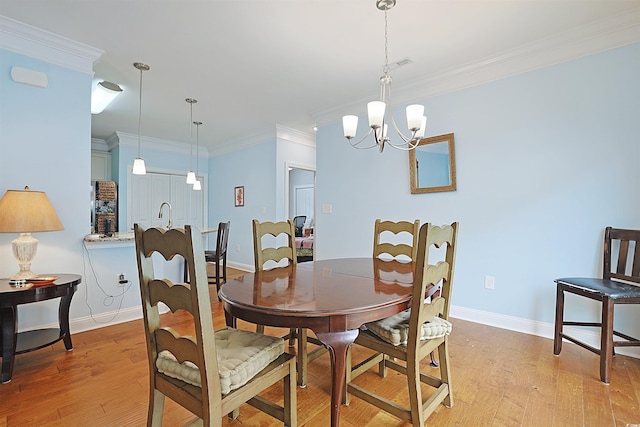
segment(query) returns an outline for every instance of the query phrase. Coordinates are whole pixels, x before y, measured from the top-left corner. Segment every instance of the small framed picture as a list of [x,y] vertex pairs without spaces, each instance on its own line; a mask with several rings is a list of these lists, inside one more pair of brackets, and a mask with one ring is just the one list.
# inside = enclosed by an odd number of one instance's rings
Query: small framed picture
[[239,186],[234,188],[235,198],[235,207],[240,207],[244,206],[244,186]]

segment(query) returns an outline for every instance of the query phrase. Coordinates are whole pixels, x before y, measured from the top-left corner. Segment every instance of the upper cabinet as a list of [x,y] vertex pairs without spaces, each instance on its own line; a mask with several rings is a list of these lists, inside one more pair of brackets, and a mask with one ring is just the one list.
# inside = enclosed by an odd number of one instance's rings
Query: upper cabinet
[[111,181],[112,177],[111,170],[112,156],[110,152],[93,150],[91,152],[91,181]]

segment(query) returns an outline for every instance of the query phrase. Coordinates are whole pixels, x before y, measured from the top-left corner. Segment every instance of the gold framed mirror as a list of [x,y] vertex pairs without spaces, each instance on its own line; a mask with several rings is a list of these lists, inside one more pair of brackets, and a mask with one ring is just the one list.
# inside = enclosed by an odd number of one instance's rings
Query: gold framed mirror
[[422,139],[416,148],[409,151],[409,164],[411,193],[415,194],[452,191],[456,191],[456,176],[454,142],[454,134],[451,133]]

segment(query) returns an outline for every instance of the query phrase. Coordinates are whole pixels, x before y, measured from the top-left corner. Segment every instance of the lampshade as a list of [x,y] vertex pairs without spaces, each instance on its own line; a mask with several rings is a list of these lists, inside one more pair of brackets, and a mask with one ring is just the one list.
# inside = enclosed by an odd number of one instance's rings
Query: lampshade
[[20,266],[20,271],[10,279],[21,280],[31,279],[37,275],[30,270],[31,263],[36,254],[38,240],[31,236],[31,232],[37,232],[56,231],[64,229],[52,205],[44,192],[32,191],[27,186],[23,191],[15,190],[8,190],[0,201],[0,233],[20,233],[20,236],[12,241],[13,254]]
[[91,114],[100,114],[123,90],[116,84],[107,81],[103,81],[96,84],[96,85],[93,89],[91,99]]
[[0,232],[7,233],[29,233],[34,232],[57,231],[64,229],[56,213],[47,196],[44,192],[36,191],[31,191],[28,186],[23,190],[8,190],[0,201]]

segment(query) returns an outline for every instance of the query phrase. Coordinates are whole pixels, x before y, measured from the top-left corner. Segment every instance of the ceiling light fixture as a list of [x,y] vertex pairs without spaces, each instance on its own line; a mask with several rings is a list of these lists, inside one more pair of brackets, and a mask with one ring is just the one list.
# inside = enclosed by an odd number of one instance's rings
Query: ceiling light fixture
[[[196,125],[196,177],[198,173],[199,145],[199,127],[203,123],[199,121],[195,121],[192,123]],[[193,185],[193,190],[198,191],[202,189],[200,180],[196,178],[196,180],[194,184]]]
[[122,91],[121,87],[117,84],[106,81],[101,81],[95,85],[92,91],[91,102],[91,114],[100,114]]
[[192,98],[186,98],[185,101],[190,104],[190,119],[189,123],[190,133],[190,167],[186,177],[186,183],[191,185],[195,184],[197,180],[196,175],[193,171],[193,122],[193,104],[198,102],[197,100]]
[[[343,125],[344,135],[354,148],[365,149],[377,147],[381,153],[387,144],[397,149],[410,150],[416,148],[420,139],[424,137],[426,118],[423,105],[410,105],[406,107],[407,121],[408,128],[411,133],[410,137],[405,136],[399,129],[391,110],[391,84],[392,80],[389,74],[388,53],[388,30],[387,11],[395,6],[397,0],[376,0],[376,7],[385,12],[385,64],[383,68],[383,74],[380,80],[380,100],[367,103],[370,131],[357,142],[352,141],[356,135],[358,120],[358,116],[352,115],[343,116]],[[385,119],[387,111],[391,123],[403,142],[396,144],[392,142],[387,133],[389,119]],[[374,136],[374,144],[367,146],[359,146],[372,132]]]
[[139,104],[138,127],[138,152],[137,157],[134,161],[132,173],[136,175],[146,175],[146,168],[144,160],[140,155],[140,135],[142,104],[142,77],[143,71],[147,71],[151,68],[147,65],[139,62],[134,62],[134,67],[140,70],[139,93]]

